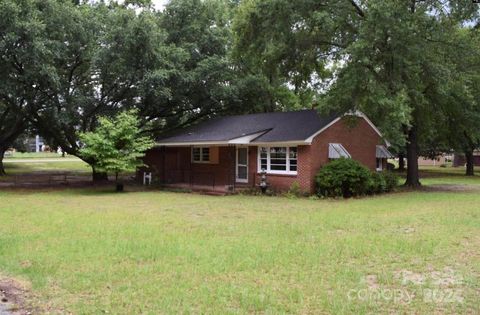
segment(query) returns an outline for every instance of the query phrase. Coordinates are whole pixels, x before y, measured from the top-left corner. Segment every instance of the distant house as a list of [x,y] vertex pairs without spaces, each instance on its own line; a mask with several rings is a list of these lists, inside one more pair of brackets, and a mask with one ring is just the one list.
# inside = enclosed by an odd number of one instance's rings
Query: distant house
[[[465,166],[466,162],[466,159],[464,154],[461,154],[455,153],[453,159],[453,167],[456,167]],[[474,166],[480,166],[480,149],[473,152],[473,156]]]
[[309,193],[314,192],[315,186],[314,178],[318,170],[330,160],[343,157],[356,159],[370,169],[380,171],[386,168],[387,158],[391,157],[380,132],[366,116],[360,113],[338,116],[320,117],[315,110],[303,110],[303,111],[283,112],[230,116],[213,119],[182,130],[168,137],[158,139],[155,147],[146,153],[145,162],[154,174],[154,179],[166,185],[225,191],[258,186],[262,172],[266,173],[268,183],[273,190],[288,190],[293,183],[297,182],[302,190]]
[[418,165],[421,166],[438,166],[445,165],[453,161],[453,155],[449,154],[443,154],[433,159],[428,157],[424,157],[422,156],[418,158]]
[[28,152],[42,152],[44,149],[45,144],[43,138],[38,135],[34,136],[36,137],[28,138],[27,140],[27,144]]

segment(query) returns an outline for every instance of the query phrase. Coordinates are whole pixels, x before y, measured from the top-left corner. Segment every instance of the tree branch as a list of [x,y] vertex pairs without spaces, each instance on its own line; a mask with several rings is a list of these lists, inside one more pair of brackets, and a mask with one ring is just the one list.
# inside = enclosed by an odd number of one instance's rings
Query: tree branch
[[350,2],[355,9],[358,15],[362,17],[363,19],[365,16],[365,14],[358,4],[354,1],[356,0],[350,0]]

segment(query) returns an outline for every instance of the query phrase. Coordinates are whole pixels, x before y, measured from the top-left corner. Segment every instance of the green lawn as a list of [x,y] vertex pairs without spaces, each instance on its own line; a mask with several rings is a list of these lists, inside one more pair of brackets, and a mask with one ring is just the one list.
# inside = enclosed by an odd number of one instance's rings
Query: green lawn
[[430,166],[430,167],[423,166],[420,173],[422,178],[421,180],[422,184],[426,185],[439,184],[453,184],[476,185],[480,184],[480,167],[475,168],[475,177],[468,177],[464,176],[465,172],[465,167],[452,167],[444,168]]
[[[192,194],[151,191],[116,194],[100,190],[71,190],[37,191],[0,191],[0,274],[32,283],[35,304],[50,312],[89,314],[108,313],[112,314],[207,313],[220,314],[256,313],[275,314],[284,313],[333,314],[396,313],[478,313],[480,296],[480,191],[460,192],[401,192],[383,196],[350,200],[326,200],[292,199],[281,197],[239,196],[217,197]],[[458,175],[438,176],[434,172],[430,178],[442,183]],[[471,184],[480,185],[480,177],[468,180]]]
[[22,162],[18,163],[12,162],[8,162],[4,163],[7,174],[11,175],[31,173],[32,172],[67,172],[83,174],[82,173],[91,174],[91,168],[87,164],[80,160],[68,161],[52,162]]
[[[27,174],[35,172],[48,172],[71,173],[80,175],[84,174],[89,176],[91,173],[91,169],[88,164],[77,158],[71,156],[64,158],[58,156],[52,157],[42,157],[34,156],[19,158],[16,157],[12,158],[4,159],[4,164],[7,175],[12,175]],[[7,180],[8,178],[0,178],[0,180]]]
[[[56,158],[61,157],[61,155],[57,153],[53,152],[15,152],[8,154],[4,158],[6,159],[29,159],[48,158]],[[66,155],[69,157],[71,156]]]

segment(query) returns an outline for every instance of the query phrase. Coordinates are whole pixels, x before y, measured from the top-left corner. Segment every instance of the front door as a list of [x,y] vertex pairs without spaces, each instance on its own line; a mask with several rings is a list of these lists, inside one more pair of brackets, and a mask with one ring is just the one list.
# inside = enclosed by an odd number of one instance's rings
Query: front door
[[236,181],[238,182],[247,183],[248,181],[248,147],[237,147],[236,150]]

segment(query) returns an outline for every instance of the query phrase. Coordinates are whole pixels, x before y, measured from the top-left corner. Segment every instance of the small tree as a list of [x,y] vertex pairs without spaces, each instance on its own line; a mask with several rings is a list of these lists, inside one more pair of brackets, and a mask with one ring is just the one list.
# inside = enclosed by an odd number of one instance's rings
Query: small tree
[[80,151],[82,158],[88,158],[97,161],[93,167],[97,170],[115,174],[116,188],[117,191],[123,191],[123,183],[119,183],[119,174],[123,172],[134,171],[137,167],[145,165],[141,159],[144,155],[146,150],[150,149],[154,144],[153,139],[141,135],[141,130],[139,127],[140,121],[137,117],[137,110],[131,110],[119,113],[115,118],[100,117],[98,127],[92,132],[80,133],[79,138],[83,145]]

